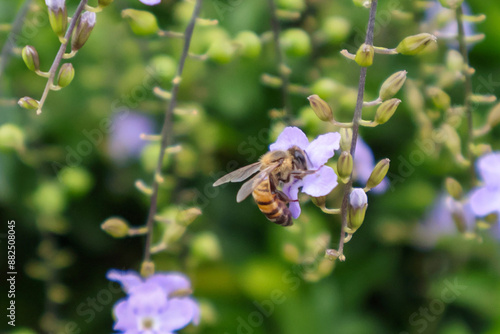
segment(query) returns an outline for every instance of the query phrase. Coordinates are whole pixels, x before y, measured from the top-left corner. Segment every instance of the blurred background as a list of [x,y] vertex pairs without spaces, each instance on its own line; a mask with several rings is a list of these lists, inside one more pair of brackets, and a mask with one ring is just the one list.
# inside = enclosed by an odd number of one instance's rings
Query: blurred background
[[[191,52],[201,57],[188,58],[179,95],[179,109],[174,116],[174,142],[182,148],[165,159],[165,182],[161,185],[159,213],[173,218],[181,211],[195,206],[203,212],[164,251],[154,256],[157,271],[182,271],[190,277],[202,310],[202,324],[183,329],[180,333],[357,333],[441,333],[445,334],[500,333],[500,233],[485,229],[472,236],[458,233],[443,204],[445,176],[459,179],[466,191],[470,190],[470,175],[456,163],[447,147],[431,136],[451,111],[464,116],[434,95],[428,87],[437,87],[450,98],[451,106],[463,105],[463,79],[446,62],[453,47],[454,17],[434,1],[380,1],[375,30],[374,45],[393,48],[405,37],[422,32],[443,34],[435,48],[418,57],[376,55],[374,65],[368,69],[365,101],[376,99],[381,83],[395,71],[407,70],[409,81],[397,97],[403,100],[392,120],[376,128],[361,128],[361,135],[373,152],[372,160],[392,159],[386,192],[370,195],[365,222],[345,247],[346,263],[334,262],[322,258],[326,248],[338,248],[340,218],[322,213],[307,197],[301,198],[303,212],[292,228],[285,228],[269,223],[250,199],[236,205],[237,183],[213,189],[214,180],[235,168],[256,162],[286,125],[298,125],[310,138],[339,129],[318,120],[308,105],[307,96],[316,93],[329,102],[338,121],[350,121],[355,104],[360,67],[340,55],[342,48],[354,54],[364,37],[369,10],[355,6],[351,1],[279,0],[282,50],[291,72],[290,116],[286,123],[280,110],[283,106],[276,53],[272,40],[269,6],[267,0],[204,0],[202,18],[219,20],[218,26],[196,26]],[[48,70],[60,45],[49,25],[44,1],[0,0],[0,46],[15,42],[11,52],[2,53],[0,72],[0,213],[3,227],[8,220],[16,220],[17,306],[16,333],[112,333],[112,305],[124,294],[111,290],[105,276],[110,268],[138,270],[143,255],[144,237],[116,239],[102,231],[99,225],[110,217],[121,217],[137,228],[145,223],[150,199],[135,187],[137,179],[151,185],[159,148],[158,143],[139,140],[140,133],[155,134],[160,132],[167,103],[151,92],[154,86],[170,89],[183,41],[156,36],[136,36],[120,13],[127,8],[152,11],[163,30],[183,31],[192,12],[192,3],[168,0],[153,8],[132,0],[117,0],[97,15],[97,23],[87,43],[71,61],[77,74],[69,87],[50,93],[40,116],[17,105],[17,99],[27,95],[39,100],[47,80],[27,69],[19,53],[26,44],[37,48],[42,70]],[[499,95],[500,79],[500,4],[493,1],[468,0],[466,5],[471,14],[487,14],[486,22],[467,25],[467,35],[485,34],[485,40],[469,45],[474,93]],[[492,104],[474,104],[474,123],[481,127]],[[500,148],[500,129],[496,128],[478,141]],[[336,189],[327,198],[328,207],[339,207],[342,190]],[[28,9],[19,30],[11,32],[13,21],[22,8]],[[167,228],[159,222],[154,238],[159,241]],[[456,125],[457,134],[463,138],[466,134],[465,121]],[[66,1],[70,17],[79,1]],[[5,226],[0,233],[4,255],[7,235]],[[364,110],[364,119],[372,119],[376,108]],[[260,37],[247,49],[241,47],[253,36]],[[7,256],[0,256],[3,269]]]

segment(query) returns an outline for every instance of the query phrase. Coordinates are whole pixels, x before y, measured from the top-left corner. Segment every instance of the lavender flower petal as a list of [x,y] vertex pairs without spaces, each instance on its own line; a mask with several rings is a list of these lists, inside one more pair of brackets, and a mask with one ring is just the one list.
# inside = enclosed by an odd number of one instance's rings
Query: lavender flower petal
[[303,186],[302,191],[314,197],[325,196],[331,192],[337,185],[337,176],[334,170],[327,166],[322,166],[318,171],[312,174],[305,176],[302,181]]
[[319,168],[319,166],[324,165],[334,154],[334,150],[339,149],[340,143],[340,137],[341,137],[339,133],[327,133],[319,136],[309,144],[305,150],[313,168]]
[[283,131],[278,137],[275,143],[271,144],[269,148],[270,151],[281,150],[286,150],[293,146],[297,146],[302,149],[305,150],[309,144],[309,142],[305,134],[299,128],[295,127],[286,127]]

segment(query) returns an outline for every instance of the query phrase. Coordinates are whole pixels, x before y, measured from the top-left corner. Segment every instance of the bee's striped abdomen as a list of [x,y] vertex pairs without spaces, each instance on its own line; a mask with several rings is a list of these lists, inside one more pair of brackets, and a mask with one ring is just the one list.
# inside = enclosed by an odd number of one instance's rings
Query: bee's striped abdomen
[[271,193],[270,187],[270,183],[268,179],[267,179],[262,182],[255,188],[253,192],[253,196],[261,212],[271,221],[277,224],[284,226],[289,226],[293,224],[291,213],[288,208],[285,202],[279,199],[276,194]]

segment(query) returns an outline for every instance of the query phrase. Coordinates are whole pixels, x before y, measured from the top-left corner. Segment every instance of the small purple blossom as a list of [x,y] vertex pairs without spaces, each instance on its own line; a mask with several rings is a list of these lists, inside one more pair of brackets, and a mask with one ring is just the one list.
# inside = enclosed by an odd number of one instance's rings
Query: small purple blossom
[[483,186],[473,190],[470,196],[470,203],[472,210],[477,217],[485,216],[491,213],[496,213],[500,216],[500,152],[494,152],[489,154],[485,155],[478,159],[477,164],[478,172],[484,184]]
[[65,0],[45,0],[45,2],[48,8],[50,8],[52,11],[57,12],[60,8],[61,10],[65,8]]
[[[375,166],[375,159],[372,151],[370,147],[359,137],[358,137],[355,154],[354,155],[354,178],[362,184],[366,184]],[[376,193],[382,193],[386,191],[389,186],[389,182],[387,178],[385,178],[381,183],[371,190],[371,192]]]
[[349,198],[350,204],[354,209],[358,209],[363,207],[366,206],[368,201],[367,196],[364,190],[360,188],[354,188],[350,194]]
[[110,270],[107,275],[108,280],[119,282],[128,295],[116,303],[113,310],[116,320],[113,329],[125,334],[172,334],[176,331],[185,327],[190,323],[198,324],[200,311],[198,306],[194,299],[185,295],[191,290],[190,282],[187,277],[179,273],[157,273],[143,280],[135,271],[126,271]]
[[94,12],[85,11],[81,16],[80,19],[80,24],[85,24],[88,28],[92,29],[95,25],[96,21],[96,13]]
[[143,133],[149,134],[154,132],[154,123],[150,118],[140,113],[127,111],[113,116],[110,136],[108,146],[109,154],[113,160],[119,163],[123,163],[130,158],[138,157],[146,143],[145,141],[140,139],[140,135]]
[[292,201],[289,206],[293,218],[297,218],[301,212],[300,206],[297,200],[299,188],[304,192],[315,197],[324,196],[331,192],[333,188],[337,185],[337,176],[333,169],[324,165],[334,154],[334,150],[338,149],[340,144],[340,134],[331,132],[319,136],[310,143],[305,134],[298,127],[286,127],[278,137],[276,142],[270,145],[270,151],[281,150],[287,150],[293,146],[299,147],[306,153],[308,162],[308,170],[314,170],[315,172],[306,176],[302,179],[296,179],[284,185],[283,191]]
[[162,0],[138,0],[141,2],[146,5],[152,6],[157,5],[162,2],[160,1]]

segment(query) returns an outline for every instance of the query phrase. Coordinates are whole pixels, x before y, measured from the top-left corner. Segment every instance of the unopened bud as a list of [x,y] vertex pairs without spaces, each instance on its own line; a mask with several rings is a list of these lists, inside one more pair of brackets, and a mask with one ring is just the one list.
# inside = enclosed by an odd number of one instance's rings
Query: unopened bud
[[108,6],[115,0],[98,0],[98,2],[99,6],[103,8]]
[[380,160],[374,168],[367,182],[367,183],[366,187],[370,189],[374,188],[375,187],[382,182],[386,175],[389,169],[390,164],[390,160],[388,158]]
[[387,122],[393,115],[401,102],[402,101],[396,98],[393,98],[382,103],[377,109],[374,121],[379,124],[383,124]]
[[456,50],[452,49],[448,51],[446,60],[446,64],[448,69],[454,71],[462,71],[464,67],[464,60],[462,55]]
[[488,125],[492,128],[500,124],[500,103],[498,103],[491,109],[488,115],[487,120]]
[[65,35],[67,27],[68,22],[68,18],[67,11],[65,4],[65,0],[45,0],[46,4],[48,8],[49,20],[52,29],[57,36],[62,37]]
[[456,9],[462,4],[463,0],[439,0],[439,1],[443,7],[450,9]]
[[342,178],[349,178],[351,175],[353,168],[353,158],[349,151],[342,151],[337,162],[337,167],[338,175]]
[[58,76],[58,80],[57,82],[59,87],[65,87],[69,85],[73,79],[74,77],[75,72],[72,64],[70,63],[66,63],[61,66]]
[[455,155],[460,155],[461,153],[461,141],[460,137],[457,132],[453,127],[448,124],[443,124],[441,127],[442,134],[444,135],[445,141],[445,145],[450,151],[452,153]]
[[155,266],[154,262],[150,261],[143,261],[141,265],[140,273],[142,277],[147,278],[151,276],[155,273]]
[[251,31],[242,31],[236,36],[235,41],[240,45],[239,52],[242,57],[249,59],[255,59],[260,55],[262,46],[261,45],[261,41],[259,37],[255,32]]
[[358,65],[365,67],[371,66],[373,63],[374,53],[374,49],[372,45],[370,45],[363,43],[359,48],[356,53],[355,60]]
[[308,97],[308,99],[311,107],[318,118],[323,121],[327,122],[331,122],[333,119],[333,112],[331,108],[328,104],[327,102],[326,102],[317,95],[312,95]]
[[187,226],[191,224],[198,216],[202,214],[202,212],[199,208],[193,207],[188,209],[180,211],[179,211],[176,217],[176,222],[181,225],[183,226]]
[[232,43],[229,39],[221,38],[211,43],[210,47],[207,52],[208,57],[213,61],[222,64],[226,64],[230,62],[233,58],[233,56],[235,49]]
[[321,196],[319,197],[311,197],[311,202],[312,200],[313,204],[320,208],[324,208],[326,203],[326,196]]
[[446,205],[459,232],[463,233],[466,232],[467,228],[467,220],[462,203],[459,202],[450,197],[446,197]]
[[352,190],[352,191],[349,197],[349,202],[350,204],[349,209],[349,213],[348,226],[351,231],[352,232],[356,231],[362,224],[364,220],[366,211],[368,205],[367,200],[367,196],[363,189],[356,188]]
[[155,34],[159,31],[159,27],[157,21],[156,16],[151,13],[152,12],[132,9],[126,9],[121,11],[121,15],[129,24],[132,30],[136,35],[143,36],[148,35]]
[[200,260],[205,260],[214,261],[220,258],[222,252],[221,252],[219,240],[215,234],[211,232],[203,232],[196,235],[190,243],[192,255],[196,258]]
[[396,95],[406,81],[407,71],[403,70],[395,73],[385,80],[380,90],[379,95],[380,99],[384,101]]
[[353,134],[351,128],[341,128],[339,131],[341,136],[340,145],[341,150],[344,151],[348,151],[348,153],[351,149],[352,139]]
[[287,55],[294,57],[302,57],[310,54],[312,48],[310,36],[304,30],[297,28],[292,28],[284,31],[280,39],[281,45],[284,49]]
[[477,144],[475,145],[470,145],[470,147],[471,151],[474,156],[482,156],[488,153],[490,153],[492,152],[492,148],[490,144]]
[[25,63],[29,70],[34,71],[40,70],[39,69],[39,58],[38,54],[36,50],[33,46],[27,45],[22,50],[22,57]]
[[434,105],[438,108],[442,110],[446,110],[450,107],[451,101],[451,99],[449,95],[441,89],[437,87],[429,87],[426,92],[427,94],[431,99]]
[[34,110],[39,108],[39,101],[27,96],[25,96],[18,101],[19,106],[23,107],[22,108]]
[[0,150],[22,149],[24,145],[24,134],[22,130],[17,126],[13,124],[7,123],[0,126]]
[[462,198],[463,192],[463,191],[462,187],[458,181],[453,178],[449,177],[445,179],[445,184],[447,192],[456,200],[460,200]]
[[96,21],[96,15],[94,12],[90,12],[86,11],[80,17],[77,25],[73,33],[71,43],[72,51],[76,51],[80,49],[84,45],[88,39],[95,25]]
[[110,218],[105,221],[105,222],[101,224],[101,229],[103,230],[110,235],[115,238],[122,238],[128,235],[130,228],[127,222],[120,218]]
[[404,55],[415,55],[421,52],[432,42],[436,42],[437,38],[434,35],[426,33],[419,34],[407,37],[400,42],[396,49],[397,52]]

